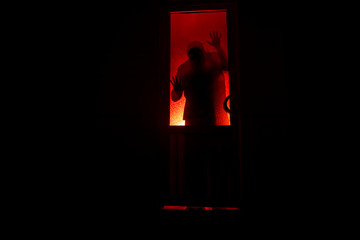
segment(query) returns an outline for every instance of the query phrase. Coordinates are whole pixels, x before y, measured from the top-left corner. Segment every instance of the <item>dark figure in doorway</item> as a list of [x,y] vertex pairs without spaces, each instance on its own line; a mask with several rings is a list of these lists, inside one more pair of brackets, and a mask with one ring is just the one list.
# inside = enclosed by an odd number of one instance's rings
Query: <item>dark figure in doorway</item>
[[197,125],[206,126],[220,124],[218,121],[223,118],[217,117],[220,114],[226,114],[222,107],[222,104],[225,98],[225,83],[223,75],[223,71],[228,69],[228,63],[226,55],[220,46],[221,35],[217,32],[210,33],[211,41],[206,41],[218,51],[216,52],[205,52],[202,42],[194,41],[189,44],[187,48],[188,54],[188,60],[179,66],[176,76],[170,80],[173,86],[173,89],[171,93],[171,99],[175,102],[181,99],[183,92],[186,100],[183,118],[185,121],[185,125]]

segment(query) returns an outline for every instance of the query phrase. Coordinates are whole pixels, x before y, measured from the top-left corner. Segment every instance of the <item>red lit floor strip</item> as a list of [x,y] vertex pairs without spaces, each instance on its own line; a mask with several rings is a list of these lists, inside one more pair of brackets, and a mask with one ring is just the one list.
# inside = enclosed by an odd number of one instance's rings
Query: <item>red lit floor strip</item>
[[193,209],[193,210],[197,209],[201,209],[206,211],[217,210],[239,210],[239,208],[235,207],[207,207],[189,206],[170,206],[164,205],[162,209],[167,210],[188,210]]
[[186,206],[165,206],[161,209],[168,210],[187,210],[188,207]]

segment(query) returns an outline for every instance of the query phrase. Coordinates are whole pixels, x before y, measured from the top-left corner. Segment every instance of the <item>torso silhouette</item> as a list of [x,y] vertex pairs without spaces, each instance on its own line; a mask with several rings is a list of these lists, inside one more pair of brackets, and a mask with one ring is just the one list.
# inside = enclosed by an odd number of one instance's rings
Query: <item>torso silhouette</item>
[[[181,84],[184,91],[184,96],[186,100],[183,118],[185,121],[186,125],[216,125],[216,100],[219,96],[219,94],[225,96],[225,92],[224,81],[222,73],[222,66],[220,58],[217,53],[207,53],[202,62],[197,64],[189,60],[179,66],[177,76],[181,76]],[[219,89],[217,88],[222,85],[224,89]]]

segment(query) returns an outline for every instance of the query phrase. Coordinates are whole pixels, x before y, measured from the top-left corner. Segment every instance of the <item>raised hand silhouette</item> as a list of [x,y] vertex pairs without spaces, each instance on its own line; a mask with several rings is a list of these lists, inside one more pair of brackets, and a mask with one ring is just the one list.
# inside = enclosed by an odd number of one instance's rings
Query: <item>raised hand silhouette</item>
[[176,91],[182,91],[181,82],[181,77],[175,76],[174,76],[173,75],[172,80],[170,79],[171,84],[173,85],[173,89]]
[[220,41],[222,36],[221,32],[219,35],[219,32],[216,31],[210,32],[211,43],[210,41],[206,41],[208,44],[218,49],[219,47],[220,49]]

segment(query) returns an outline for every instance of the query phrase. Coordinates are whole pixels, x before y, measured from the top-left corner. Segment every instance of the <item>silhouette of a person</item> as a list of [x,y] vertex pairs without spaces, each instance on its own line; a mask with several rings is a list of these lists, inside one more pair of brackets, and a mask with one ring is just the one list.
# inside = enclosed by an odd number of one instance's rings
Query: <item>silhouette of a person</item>
[[171,99],[175,102],[181,99],[183,92],[186,99],[185,107],[183,117],[185,121],[185,125],[200,125],[204,126],[209,125],[215,125],[219,119],[219,114],[226,114],[222,108],[222,104],[225,98],[225,84],[223,75],[223,71],[228,69],[228,63],[226,55],[220,46],[221,34],[215,31],[210,33],[211,42],[207,40],[207,43],[214,47],[218,52],[205,52],[202,42],[194,41],[187,46],[188,56],[188,60],[179,66],[177,73],[170,81],[173,86],[173,89],[171,93]]

